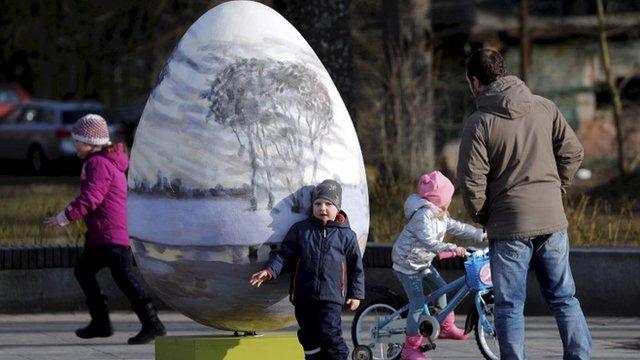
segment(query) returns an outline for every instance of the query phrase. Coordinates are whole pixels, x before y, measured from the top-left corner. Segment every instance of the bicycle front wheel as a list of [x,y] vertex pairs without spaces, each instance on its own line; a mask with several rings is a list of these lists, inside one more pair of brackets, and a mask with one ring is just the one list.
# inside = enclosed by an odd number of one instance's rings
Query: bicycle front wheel
[[[352,339],[355,346],[366,346],[371,349],[374,360],[396,360],[400,358],[403,344],[402,340],[398,341],[403,335],[390,336],[391,334],[400,331],[404,334],[404,327],[401,329],[392,329],[393,324],[389,324],[381,328],[379,324],[390,317],[397,310],[393,305],[383,302],[376,302],[363,307],[355,314],[352,326]],[[404,320],[397,314],[392,320],[397,324],[399,320]]]
[[482,316],[479,316],[474,330],[476,342],[484,358],[488,360],[499,360],[500,358],[499,346],[494,323],[494,304],[490,303],[483,306],[485,315],[488,322],[493,329],[493,334],[488,333],[486,332],[482,323]]

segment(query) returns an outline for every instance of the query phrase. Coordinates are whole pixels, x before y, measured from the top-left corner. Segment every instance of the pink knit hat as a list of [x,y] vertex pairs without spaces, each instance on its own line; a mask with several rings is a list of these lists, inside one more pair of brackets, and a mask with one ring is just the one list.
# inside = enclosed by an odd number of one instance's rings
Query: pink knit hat
[[421,196],[436,206],[440,207],[448,205],[451,201],[454,190],[454,186],[451,181],[440,172],[438,171],[435,171],[421,176],[418,182],[417,191]]
[[87,114],[76,121],[72,129],[72,135],[73,139],[82,142],[92,145],[107,145],[109,142],[109,133],[107,123],[104,118],[99,115],[93,114]]

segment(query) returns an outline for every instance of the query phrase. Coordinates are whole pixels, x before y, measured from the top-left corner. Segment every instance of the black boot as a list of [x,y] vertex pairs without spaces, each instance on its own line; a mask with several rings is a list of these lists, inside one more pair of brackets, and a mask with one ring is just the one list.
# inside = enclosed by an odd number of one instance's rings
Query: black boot
[[113,330],[109,315],[105,296],[102,300],[92,303],[87,303],[91,319],[90,323],[85,327],[76,330],[75,332],[78,337],[85,339],[100,337],[108,337],[113,335]]
[[156,336],[162,336],[166,334],[166,330],[157,315],[157,311],[154,305],[150,302],[144,302],[133,306],[133,309],[142,324],[141,330],[133,337],[128,339],[128,344],[145,344],[153,341]]

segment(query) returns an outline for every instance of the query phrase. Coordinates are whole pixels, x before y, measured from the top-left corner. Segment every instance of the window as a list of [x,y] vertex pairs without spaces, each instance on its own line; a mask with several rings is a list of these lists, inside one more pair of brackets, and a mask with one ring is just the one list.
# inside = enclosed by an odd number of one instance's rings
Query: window
[[53,111],[39,108],[31,107],[24,107],[22,113],[18,117],[17,121],[24,124],[33,123],[55,123],[55,115]]
[[34,123],[38,117],[39,109],[35,108],[25,107],[22,112],[18,120],[19,123]]
[[15,108],[9,112],[4,118],[0,119],[0,123],[5,124],[14,124],[18,121],[22,114],[22,109],[20,108]]
[[36,120],[37,122],[50,124],[54,124],[56,121],[54,112],[50,110],[40,110],[40,111]]
[[15,92],[10,90],[0,90],[0,103],[18,103],[20,102],[19,98]]
[[[624,77],[620,77],[616,79],[616,86],[621,87],[620,92],[621,99],[624,105],[636,104],[640,104],[640,78],[639,74],[634,76]],[[607,83],[600,83],[595,85],[596,104],[598,108],[601,108],[611,106],[613,102]]]

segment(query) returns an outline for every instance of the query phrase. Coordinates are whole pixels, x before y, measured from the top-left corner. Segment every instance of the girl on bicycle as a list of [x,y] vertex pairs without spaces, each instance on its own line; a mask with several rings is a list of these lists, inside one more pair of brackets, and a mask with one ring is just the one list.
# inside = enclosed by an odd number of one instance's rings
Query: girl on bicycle
[[[406,337],[401,359],[410,360],[424,360],[428,358],[420,351],[423,339],[419,331],[419,321],[426,297],[423,288],[423,280],[426,280],[428,286],[434,290],[447,284],[430,263],[439,251],[452,251],[458,256],[464,256],[466,249],[451,243],[443,242],[445,234],[461,239],[476,241],[483,241],[486,237],[483,230],[457,221],[449,217],[448,208],[455,188],[450,180],[437,170],[419,177],[417,192],[410,195],[404,203],[404,211],[407,222],[394,244],[392,252],[393,268],[408,297],[409,303],[409,312],[407,316]],[[452,310],[441,325],[440,338],[463,340],[467,338],[462,329],[457,328],[454,322],[455,318]],[[438,306],[442,309],[447,305],[446,295],[438,299]]]

